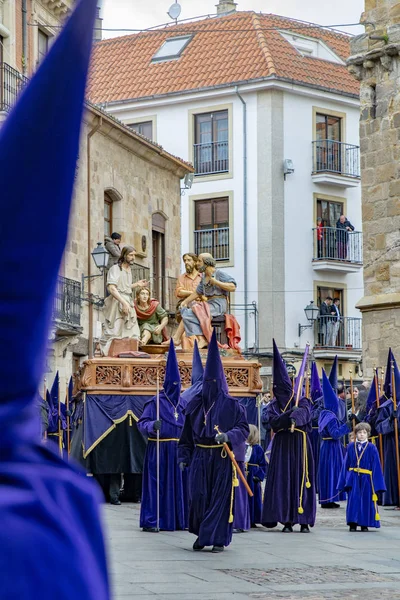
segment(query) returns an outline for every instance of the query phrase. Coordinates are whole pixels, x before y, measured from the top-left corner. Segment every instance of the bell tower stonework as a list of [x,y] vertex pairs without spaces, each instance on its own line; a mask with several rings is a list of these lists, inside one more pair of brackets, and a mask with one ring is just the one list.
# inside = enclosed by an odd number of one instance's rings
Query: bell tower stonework
[[364,295],[357,304],[363,315],[363,360],[364,374],[371,378],[373,366],[385,366],[388,348],[392,347],[396,355],[400,356],[400,0],[365,0],[365,10],[360,21],[365,25],[366,33],[353,38],[351,45],[352,54],[348,61],[348,68],[360,82],[360,138],[364,256]]

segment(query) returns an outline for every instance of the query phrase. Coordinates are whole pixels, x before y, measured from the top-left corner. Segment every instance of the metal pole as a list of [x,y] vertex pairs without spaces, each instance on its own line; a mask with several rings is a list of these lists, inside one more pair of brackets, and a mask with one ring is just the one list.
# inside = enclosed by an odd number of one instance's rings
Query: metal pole
[[400,462],[399,449],[398,430],[397,407],[397,398],[395,377],[394,370],[394,364],[392,360],[391,367],[392,394],[393,400],[393,408],[395,413],[394,424],[395,441],[396,459],[397,472],[398,494],[398,501],[397,505],[400,506]]
[[[374,382],[376,393],[377,408],[381,407],[380,406],[379,391],[378,379],[378,375],[377,371],[374,366]],[[379,434],[378,438],[379,440],[379,451],[382,470],[384,467],[383,443],[382,435],[383,434]]]
[[[352,413],[355,414],[355,405],[354,400],[353,387],[352,370],[349,370],[350,378],[350,389],[351,399]],[[356,422],[355,424],[355,420],[353,417],[352,426],[353,433],[355,436],[355,428]]]
[[[156,502],[157,500],[156,508],[157,512],[156,519],[156,528],[158,533],[160,530],[160,431],[161,430],[157,429],[156,436],[157,441],[156,442]],[[157,380],[156,403],[156,418],[158,422],[160,415],[159,392],[159,370],[157,366]]]

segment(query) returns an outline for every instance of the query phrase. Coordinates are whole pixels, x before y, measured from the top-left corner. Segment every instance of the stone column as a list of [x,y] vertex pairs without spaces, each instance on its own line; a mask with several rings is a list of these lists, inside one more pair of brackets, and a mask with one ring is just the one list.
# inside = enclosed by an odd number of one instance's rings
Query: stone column
[[400,0],[365,0],[365,10],[360,21],[365,24],[366,33],[352,39],[352,55],[348,61],[348,67],[360,82],[361,111],[360,116],[360,136],[364,254],[364,296],[357,305],[363,315],[363,359],[364,373],[371,378],[373,366],[385,365],[389,345],[400,360],[400,55]]

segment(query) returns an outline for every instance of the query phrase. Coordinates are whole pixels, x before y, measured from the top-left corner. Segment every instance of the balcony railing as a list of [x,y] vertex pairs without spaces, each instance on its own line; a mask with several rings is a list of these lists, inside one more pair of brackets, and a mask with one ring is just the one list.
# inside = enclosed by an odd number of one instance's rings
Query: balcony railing
[[362,264],[363,259],[362,232],[351,232],[331,227],[313,228],[313,261],[324,261],[329,260],[334,261],[347,262],[357,264]]
[[73,325],[80,326],[81,314],[81,283],[64,277],[59,276],[57,282],[56,291],[54,299],[53,315],[54,319],[66,323]]
[[19,94],[28,81],[28,79],[4,62],[0,62],[0,111],[9,111],[15,103]]
[[217,141],[208,143],[194,144],[194,159],[195,175],[206,175],[227,172],[229,171],[229,141]]
[[318,318],[315,324],[315,346],[326,348],[340,348],[350,350],[360,350],[362,346],[361,323],[362,319],[350,317],[340,317],[339,321],[335,317],[323,316]]
[[196,254],[209,253],[218,261],[224,261],[229,260],[230,256],[229,239],[229,227],[222,228],[219,228],[194,231],[194,246]]
[[319,140],[313,142],[313,174],[326,172],[349,177],[360,178],[359,146],[344,143],[339,141],[329,140]]

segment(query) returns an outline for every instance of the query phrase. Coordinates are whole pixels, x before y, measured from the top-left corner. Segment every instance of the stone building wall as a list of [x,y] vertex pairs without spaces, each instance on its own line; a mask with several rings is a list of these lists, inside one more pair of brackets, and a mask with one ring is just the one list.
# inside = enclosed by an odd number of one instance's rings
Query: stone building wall
[[[60,272],[62,276],[79,282],[83,276],[98,274],[93,258],[88,255],[88,174],[90,183],[90,221],[91,235],[89,245],[90,253],[99,241],[104,243],[104,195],[107,191],[113,199],[113,229],[122,234],[122,245],[134,245],[138,252],[135,262],[152,270],[152,218],[155,213],[161,213],[165,219],[165,277],[178,277],[181,268],[180,245],[180,179],[191,170],[185,163],[169,155],[158,146],[142,138],[108,116],[94,109],[88,109],[85,116],[81,144],[74,201],[70,224],[70,232]],[[47,372],[48,385],[52,383],[55,373],[59,369],[62,391],[78,360],[84,360],[88,353],[89,321],[89,304],[83,301],[81,315],[82,332],[76,335],[64,335],[54,327],[53,334],[57,339],[49,346]],[[93,307],[93,328],[95,341],[99,336],[102,316],[102,308]],[[92,293],[104,298],[104,285],[103,276],[92,280]],[[90,139],[90,172],[88,172],[88,133],[100,124],[100,128]],[[146,251],[141,253],[143,236],[146,240]],[[85,292],[87,296],[87,280],[85,280]]]
[[364,296],[357,305],[363,313],[363,332],[364,374],[370,377],[374,366],[385,365],[389,345],[398,356],[400,352],[400,55],[400,0],[365,0],[365,11],[361,17],[366,26],[366,33],[353,39],[351,56],[348,62],[349,68],[360,81],[361,91],[360,135],[364,253]]

